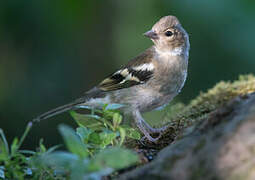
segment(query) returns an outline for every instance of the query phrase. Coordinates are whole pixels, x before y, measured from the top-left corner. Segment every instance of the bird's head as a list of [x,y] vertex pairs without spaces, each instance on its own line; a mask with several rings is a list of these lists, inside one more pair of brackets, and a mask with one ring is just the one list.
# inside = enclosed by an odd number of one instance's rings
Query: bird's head
[[164,17],[163,17],[153,26],[151,30],[147,31],[144,35],[149,38],[153,41],[158,51],[171,51],[176,49],[177,48],[182,48],[189,47],[189,38],[187,33],[181,25],[178,19],[174,16],[166,16]]

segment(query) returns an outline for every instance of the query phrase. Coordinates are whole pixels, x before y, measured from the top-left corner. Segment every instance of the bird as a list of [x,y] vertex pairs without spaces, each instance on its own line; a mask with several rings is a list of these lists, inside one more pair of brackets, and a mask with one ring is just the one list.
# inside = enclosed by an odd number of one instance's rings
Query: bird
[[[56,108],[40,115],[33,120],[36,121],[40,121],[70,110],[76,110],[86,106],[94,108],[102,108],[102,105],[107,104],[122,104],[121,110],[124,115],[131,115],[138,129],[144,134],[144,138],[151,142],[157,142],[162,132],[166,130],[167,126],[164,126],[160,128],[153,128],[146,122],[142,116],[142,113],[148,112],[165,106],[177,95],[178,95],[183,87],[187,77],[189,52],[190,48],[189,37],[179,20],[175,16],[169,15],[161,18],[152,26],[151,30],[148,31],[143,35],[153,41],[153,45],[145,50],[137,56],[129,61],[123,66],[105,78],[97,85],[83,94],[83,96],[68,104]],[[152,133],[159,133],[158,137],[152,137]]]

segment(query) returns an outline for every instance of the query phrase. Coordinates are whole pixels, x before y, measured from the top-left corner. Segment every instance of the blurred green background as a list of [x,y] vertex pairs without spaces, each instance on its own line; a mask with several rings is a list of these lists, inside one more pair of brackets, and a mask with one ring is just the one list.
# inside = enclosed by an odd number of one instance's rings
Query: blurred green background
[[[97,84],[100,80],[114,71],[121,65],[148,47],[152,45],[151,41],[142,36],[160,17],[171,14],[177,16],[190,36],[191,47],[189,65],[189,73],[187,82],[182,92],[178,97],[178,100],[186,103],[201,91],[205,90],[221,80],[232,80],[237,78],[239,74],[255,73],[255,51],[254,47],[255,37],[255,0],[215,0],[211,1],[199,0],[131,0],[127,1],[107,0],[58,0],[54,1],[46,0],[1,0],[0,5],[0,125],[10,140],[15,136],[21,135],[28,121],[40,114],[52,108],[69,102],[78,97],[85,91]],[[25,145],[29,149],[37,146],[39,138],[44,138],[47,145],[62,143],[56,126],[61,123],[74,124],[67,112],[66,113],[45,121],[33,127],[32,131],[26,140]]]

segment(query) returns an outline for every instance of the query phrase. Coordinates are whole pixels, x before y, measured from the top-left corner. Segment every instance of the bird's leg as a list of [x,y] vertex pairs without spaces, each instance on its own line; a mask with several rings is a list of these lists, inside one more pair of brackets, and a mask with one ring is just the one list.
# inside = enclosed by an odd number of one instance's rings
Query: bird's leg
[[143,123],[150,133],[161,133],[165,131],[169,126],[167,126],[167,125],[160,128],[154,128],[149,125],[144,119],[143,122]]
[[[133,116],[135,120],[135,122],[138,127],[149,141],[154,142],[156,142],[160,137],[160,136],[156,138],[151,137],[149,131],[147,131],[145,127],[146,125],[144,127],[145,122],[144,124],[144,120],[141,114],[138,110],[134,111],[133,112]],[[147,125],[149,126],[148,123]]]

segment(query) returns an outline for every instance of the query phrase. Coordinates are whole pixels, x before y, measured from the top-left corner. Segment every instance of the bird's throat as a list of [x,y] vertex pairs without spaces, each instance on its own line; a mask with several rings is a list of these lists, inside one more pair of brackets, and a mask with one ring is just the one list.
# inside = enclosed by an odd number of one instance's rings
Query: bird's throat
[[186,48],[182,46],[183,47],[177,47],[170,50],[161,50],[156,47],[155,48],[157,54],[161,57],[165,57],[180,56],[188,56],[188,50],[186,50]]

